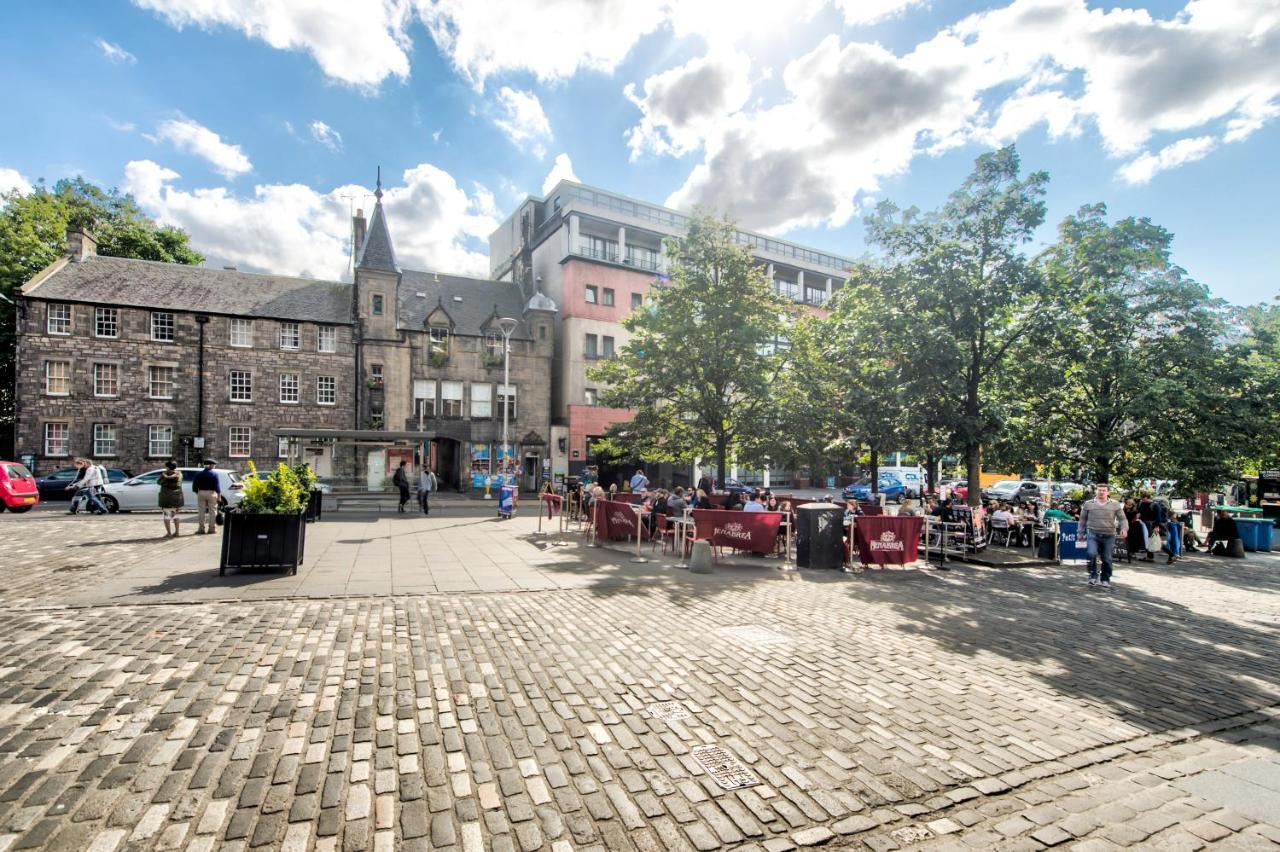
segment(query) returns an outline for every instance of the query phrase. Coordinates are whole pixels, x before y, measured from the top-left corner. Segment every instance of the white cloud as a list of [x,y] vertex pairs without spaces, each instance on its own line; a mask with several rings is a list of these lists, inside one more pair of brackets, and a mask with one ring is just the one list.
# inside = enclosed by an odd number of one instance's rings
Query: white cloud
[[1145,152],[1120,168],[1117,172],[1117,176],[1129,184],[1146,184],[1158,173],[1184,164],[1202,159],[1210,153],[1218,144],[1218,140],[1211,135],[1179,140],[1163,148],[1155,154]]
[[[1086,125],[1096,129],[1108,156],[1136,158],[1120,169],[1121,179],[1147,180],[1160,171],[1204,156],[1219,143],[1244,139],[1280,113],[1280,0],[1194,0],[1170,19],[1160,19],[1141,9],[1090,9],[1084,0],[1015,0],[1007,6],[972,15],[900,55],[877,45],[829,38],[785,67],[783,100],[762,106],[750,105],[711,125],[702,140],[705,156],[667,203],[686,208],[699,204],[730,210],[746,225],[772,231],[824,224],[839,226],[858,210],[858,195],[878,192],[881,180],[907,169],[916,155],[936,155],[964,144],[1001,144],[1043,125],[1051,137],[1078,135]],[[679,154],[683,147],[649,104],[640,102],[643,114],[631,137],[632,145]],[[1152,154],[1142,152],[1150,140],[1172,134],[1190,137]]]
[[550,124],[539,99],[534,93],[503,86],[496,93],[497,101],[502,113],[494,118],[494,123],[506,133],[511,142],[519,148],[530,150],[540,160],[545,154],[545,141],[550,139],[552,133]]
[[638,94],[635,85],[628,84],[623,92],[641,110],[641,122],[626,133],[632,161],[646,151],[681,156],[698,148],[717,125],[744,105],[751,93],[751,61],[741,51],[728,51],[693,59],[684,64],[649,77],[642,84],[643,94]]
[[862,26],[874,24],[905,13],[909,8],[925,5],[926,0],[834,0],[836,6],[841,12],[846,23],[850,26]]
[[560,180],[568,180],[576,182],[580,182],[574,171],[569,155],[565,153],[561,153],[556,156],[552,167],[543,182],[541,191],[545,197]]
[[136,57],[131,53],[120,46],[98,37],[96,44],[106,59],[115,64],[129,64],[131,65],[136,63]]
[[547,0],[535,3],[524,0],[415,0],[418,13],[443,55],[480,91],[488,77],[498,72],[527,72],[543,83],[567,78],[582,69],[612,73],[642,36],[657,29],[665,20],[665,4],[659,0]]
[[172,26],[178,28],[193,25],[205,28],[229,27],[278,49],[303,50],[310,54],[328,77],[359,88],[372,89],[389,77],[405,78],[409,75],[408,39],[404,31],[408,5],[402,0],[239,0],[132,0],[136,5],[157,12]]
[[193,154],[205,160],[218,172],[229,178],[251,171],[252,165],[248,157],[244,155],[239,146],[224,142],[219,135],[195,121],[185,118],[165,120],[158,127],[154,139],[171,143],[179,150]]
[[[303,184],[256,185],[251,196],[242,197],[223,187],[181,189],[175,186],[179,173],[146,159],[127,163],[123,188],[134,195],[141,206],[161,222],[182,227],[190,233],[193,245],[208,256],[250,270],[336,279],[345,275],[349,264],[350,226],[348,195],[372,200],[372,188],[348,184],[323,193]],[[401,186],[384,186],[384,202],[399,262],[408,267],[487,276],[487,255],[477,248],[499,224],[492,194],[479,185],[468,195],[449,174],[425,162],[403,173]]]
[[309,127],[313,139],[335,154],[343,150],[343,141],[340,133],[319,119],[312,121]]
[[33,187],[31,183],[21,174],[16,169],[5,167],[0,167],[0,194],[5,194],[12,190],[16,190],[21,194],[25,194],[30,193]]

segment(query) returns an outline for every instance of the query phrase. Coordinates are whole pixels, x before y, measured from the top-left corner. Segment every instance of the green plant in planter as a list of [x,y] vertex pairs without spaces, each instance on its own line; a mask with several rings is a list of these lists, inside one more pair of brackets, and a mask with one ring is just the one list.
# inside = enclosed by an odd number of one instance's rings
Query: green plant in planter
[[280,462],[274,471],[265,477],[259,477],[255,466],[250,461],[249,466],[252,475],[246,479],[243,496],[238,508],[245,513],[260,514],[295,514],[301,512],[306,506],[309,492],[292,468]]
[[310,491],[315,489],[317,482],[317,477],[314,471],[309,464],[304,461],[290,468],[306,491]]

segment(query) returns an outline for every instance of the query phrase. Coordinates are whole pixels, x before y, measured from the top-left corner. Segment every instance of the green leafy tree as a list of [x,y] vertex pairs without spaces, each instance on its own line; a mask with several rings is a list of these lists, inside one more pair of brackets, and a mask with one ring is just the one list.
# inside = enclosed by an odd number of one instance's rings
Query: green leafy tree
[[1236,356],[1224,346],[1222,304],[1171,262],[1172,233],[1142,217],[1108,223],[1105,204],[1085,206],[1059,226],[1059,239],[1037,261],[1054,299],[1044,308],[1048,324],[1022,340],[1010,374],[1011,398],[1020,402],[1017,433],[1024,438],[1023,454],[1055,471],[1084,471],[1101,481],[1161,477],[1199,485],[1220,480],[1229,473],[1228,453],[1211,448],[1237,434],[1246,414],[1240,384],[1205,380],[1237,373]]
[[722,478],[732,450],[746,463],[762,463],[760,435],[769,428],[773,386],[788,362],[788,348],[776,346],[792,306],[775,293],[746,245],[737,242],[733,222],[706,215],[694,215],[685,236],[667,241],[671,280],[654,285],[644,308],[633,312],[624,322],[631,339],[610,359],[588,372],[592,380],[608,385],[602,397],[606,405],[635,409],[633,419],[614,428],[598,446],[605,452],[634,455],[649,462],[688,462],[697,457],[714,459]]
[[0,417],[1,445],[12,447],[15,407],[14,397],[15,305],[19,288],[31,278],[66,253],[66,229],[73,225],[90,229],[98,240],[98,251],[101,255],[191,264],[203,263],[204,257],[189,246],[187,233],[172,227],[161,227],[143,213],[130,195],[103,189],[80,178],[59,181],[50,189],[41,184],[25,195],[15,190],[0,196],[0,294],[6,298],[0,301]]
[[[915,208],[904,211],[885,201],[866,222],[869,242],[883,250],[893,273],[884,277],[884,296],[928,335],[928,342],[916,356],[922,360],[918,368],[938,377],[955,370],[956,380],[939,383],[944,396],[933,403],[954,413],[954,440],[964,454],[969,482],[979,483],[983,446],[998,437],[1002,424],[996,378],[1008,363],[1016,341],[1043,320],[1038,309],[1044,297],[1040,277],[1021,250],[1045,216],[1044,194],[1049,175],[1040,171],[1021,178],[1019,156],[1012,146],[979,156],[972,173],[939,211],[922,215]],[[970,488],[969,502],[978,503],[979,489]]]

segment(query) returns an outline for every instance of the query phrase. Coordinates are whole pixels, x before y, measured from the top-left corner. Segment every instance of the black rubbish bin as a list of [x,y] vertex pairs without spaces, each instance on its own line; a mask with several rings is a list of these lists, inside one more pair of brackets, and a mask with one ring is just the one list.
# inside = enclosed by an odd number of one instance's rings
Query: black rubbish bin
[[797,565],[802,568],[823,569],[842,569],[844,560],[843,533],[843,509],[831,503],[808,503],[795,508],[797,528]]

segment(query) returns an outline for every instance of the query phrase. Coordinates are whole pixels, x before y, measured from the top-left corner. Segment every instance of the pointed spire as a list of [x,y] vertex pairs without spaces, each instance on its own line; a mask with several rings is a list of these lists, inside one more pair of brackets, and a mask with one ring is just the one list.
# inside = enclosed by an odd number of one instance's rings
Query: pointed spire
[[379,165],[375,193],[376,203],[368,225],[368,230],[358,256],[357,268],[399,272],[395,254],[386,219],[386,215],[381,202],[383,193]]
[[378,203],[380,203],[383,193],[381,185],[380,164],[377,168],[376,187],[374,195]]

